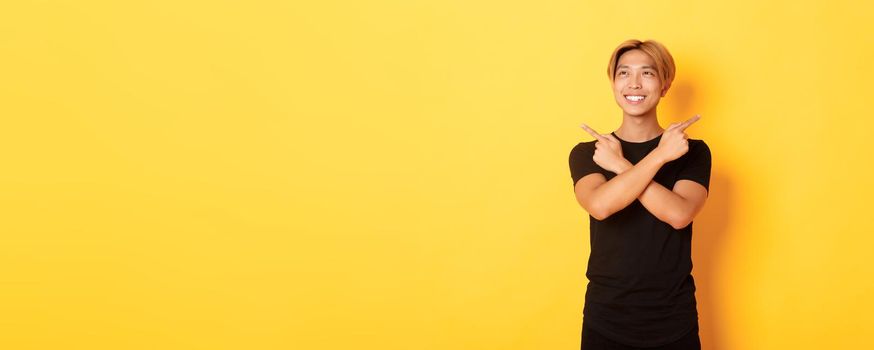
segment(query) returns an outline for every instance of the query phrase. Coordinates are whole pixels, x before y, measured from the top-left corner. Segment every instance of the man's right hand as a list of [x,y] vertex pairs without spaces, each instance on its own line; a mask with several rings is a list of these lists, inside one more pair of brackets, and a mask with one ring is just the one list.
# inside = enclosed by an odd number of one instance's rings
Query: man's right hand
[[666,163],[676,159],[688,152],[688,136],[685,132],[685,129],[692,125],[695,122],[700,119],[700,115],[696,115],[691,118],[681,123],[673,123],[664,131],[657,147],[653,152],[658,152],[664,162]]

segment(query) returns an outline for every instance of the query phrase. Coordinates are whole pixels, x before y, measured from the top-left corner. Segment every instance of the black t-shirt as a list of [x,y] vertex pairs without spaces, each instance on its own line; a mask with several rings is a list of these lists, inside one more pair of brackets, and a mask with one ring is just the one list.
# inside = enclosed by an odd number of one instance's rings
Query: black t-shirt
[[[600,221],[589,215],[591,251],[586,275],[589,280],[585,297],[584,320],[589,327],[618,342],[637,347],[660,346],[681,338],[698,323],[697,304],[694,293],[696,288],[692,275],[691,246],[692,224],[678,230],[655,217],[637,199],[625,208]],[[683,156],[663,165],[653,179],[671,191],[677,180],[686,179],[702,184],[709,191],[711,156],[709,148],[703,140],[689,139],[689,150]],[[570,152],[569,163],[573,184],[586,175],[593,173],[602,173],[608,181],[617,175],[598,166],[593,160],[595,141],[578,143]],[[623,155],[631,164],[636,164],[657,146],[661,138],[660,136],[646,142],[630,142],[620,139]]]

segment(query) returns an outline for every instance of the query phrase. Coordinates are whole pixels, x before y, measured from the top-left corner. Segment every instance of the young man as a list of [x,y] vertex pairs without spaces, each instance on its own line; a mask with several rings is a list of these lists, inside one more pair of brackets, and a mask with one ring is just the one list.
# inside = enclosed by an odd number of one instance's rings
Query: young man
[[692,220],[702,208],[708,195],[711,164],[710,150],[704,141],[688,138],[685,130],[701,117],[697,115],[684,122],[671,124],[664,130],[658,123],[656,109],[660,98],[665,96],[674,78],[675,68],[672,56],[663,45],[654,41],[628,40],[619,45],[611,56],[608,71],[616,101],[623,113],[621,127],[608,134],[600,134],[583,124],[583,128],[596,140],[578,143],[570,153],[569,162],[576,200],[589,213],[591,250],[586,275],[589,280],[585,300],[581,347],[585,350],[612,349],[700,349],[697,306],[691,259]]

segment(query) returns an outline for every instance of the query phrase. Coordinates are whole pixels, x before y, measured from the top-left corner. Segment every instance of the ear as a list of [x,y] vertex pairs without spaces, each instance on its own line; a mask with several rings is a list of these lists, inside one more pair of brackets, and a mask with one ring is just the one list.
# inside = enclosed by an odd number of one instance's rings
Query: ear
[[669,82],[662,88],[661,93],[661,97],[664,97],[668,91],[671,86],[671,82]]

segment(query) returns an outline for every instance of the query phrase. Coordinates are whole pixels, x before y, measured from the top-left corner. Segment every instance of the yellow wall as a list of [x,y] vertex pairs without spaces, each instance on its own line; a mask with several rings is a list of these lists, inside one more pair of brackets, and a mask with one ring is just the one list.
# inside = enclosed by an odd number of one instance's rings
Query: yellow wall
[[668,45],[678,63],[678,78],[659,110],[662,126],[701,113],[689,135],[708,141],[713,157],[711,196],[696,221],[693,252],[705,349],[841,349],[874,347],[872,178],[874,51],[870,1],[762,2],[753,0],[713,2],[449,1],[161,1],[9,1],[0,6],[0,210],[0,348],[15,349],[574,349],[578,348],[588,249],[588,217],[574,200],[566,156],[575,143],[591,139],[577,126],[584,121],[602,133],[617,129],[622,113],[613,101],[604,67],[613,48],[625,38],[656,39]]

